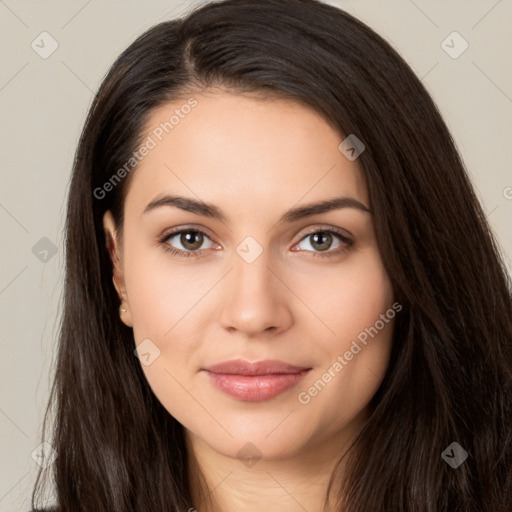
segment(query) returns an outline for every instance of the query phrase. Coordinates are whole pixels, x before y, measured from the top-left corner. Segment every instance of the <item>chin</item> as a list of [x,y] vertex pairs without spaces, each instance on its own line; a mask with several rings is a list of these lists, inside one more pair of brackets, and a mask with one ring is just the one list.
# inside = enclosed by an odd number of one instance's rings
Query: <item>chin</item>
[[[303,421],[300,425],[290,422],[286,427],[280,423],[287,414],[281,414],[278,420],[262,417],[260,421],[254,420],[245,421],[239,418],[237,422],[233,423],[226,418],[225,424],[229,426],[228,430],[231,436],[223,431],[221,435],[218,430],[204,429],[204,424],[198,425],[198,429],[191,430],[194,436],[200,439],[200,443],[205,443],[220,454],[242,461],[255,459],[272,460],[291,458],[297,455],[311,442],[311,438],[308,434],[309,430]],[[219,435],[213,436],[215,432]]]

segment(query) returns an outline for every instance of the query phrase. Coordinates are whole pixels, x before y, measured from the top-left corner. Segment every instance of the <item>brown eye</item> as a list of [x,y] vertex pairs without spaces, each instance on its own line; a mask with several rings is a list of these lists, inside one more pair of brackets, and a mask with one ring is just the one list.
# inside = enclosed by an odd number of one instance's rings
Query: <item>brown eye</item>
[[340,232],[330,229],[321,229],[310,233],[303,237],[301,241],[295,247],[299,247],[303,242],[308,241],[311,249],[307,248],[305,252],[311,252],[313,256],[318,256],[323,257],[334,256],[344,252],[353,245],[353,241]]
[[329,249],[332,244],[333,236],[329,232],[325,231],[319,231],[309,236],[311,237],[311,245],[315,248],[320,251],[324,251]]
[[[199,255],[204,250],[210,248],[214,245],[206,234],[199,230],[195,229],[183,229],[166,235],[160,242],[164,247],[165,250],[173,254],[186,257]],[[210,240],[211,245],[205,248],[201,248],[206,240]]]
[[188,250],[194,251],[199,249],[203,242],[203,237],[202,233],[195,231],[182,231],[179,240],[183,247]]

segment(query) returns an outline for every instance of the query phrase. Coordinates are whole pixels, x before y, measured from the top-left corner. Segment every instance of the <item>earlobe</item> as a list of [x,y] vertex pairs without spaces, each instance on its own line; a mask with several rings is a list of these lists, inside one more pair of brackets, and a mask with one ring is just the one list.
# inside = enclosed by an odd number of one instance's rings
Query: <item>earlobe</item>
[[112,263],[112,281],[121,303],[119,309],[120,318],[127,326],[132,327],[132,321],[127,292],[125,286],[124,277],[121,254],[121,250],[117,236],[117,231],[114,219],[110,210],[103,215],[103,225],[105,234],[106,246],[108,252]]

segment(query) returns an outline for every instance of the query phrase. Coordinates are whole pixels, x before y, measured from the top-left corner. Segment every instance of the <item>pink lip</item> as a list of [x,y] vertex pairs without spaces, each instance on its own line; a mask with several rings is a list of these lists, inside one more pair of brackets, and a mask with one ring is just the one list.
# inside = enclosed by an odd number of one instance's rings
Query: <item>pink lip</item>
[[203,369],[209,377],[213,385],[223,392],[243,401],[263,401],[274,397],[293,387],[304,378],[311,368],[294,366],[281,361],[268,360],[253,363],[239,359],[218,364]]

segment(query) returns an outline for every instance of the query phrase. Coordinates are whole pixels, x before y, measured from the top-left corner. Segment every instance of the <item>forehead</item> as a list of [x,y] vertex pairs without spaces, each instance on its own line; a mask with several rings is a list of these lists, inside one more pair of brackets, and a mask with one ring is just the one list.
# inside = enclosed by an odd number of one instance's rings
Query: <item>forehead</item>
[[225,204],[228,211],[231,204],[253,215],[262,208],[289,207],[300,201],[308,202],[338,195],[350,196],[368,205],[367,192],[362,172],[357,161],[349,161],[338,149],[344,137],[313,109],[293,100],[234,94],[226,92],[202,92],[167,103],[152,112],[144,128],[142,141],[148,148],[135,170],[126,199],[126,208],[142,212],[147,204],[159,193],[179,193],[207,201]]

